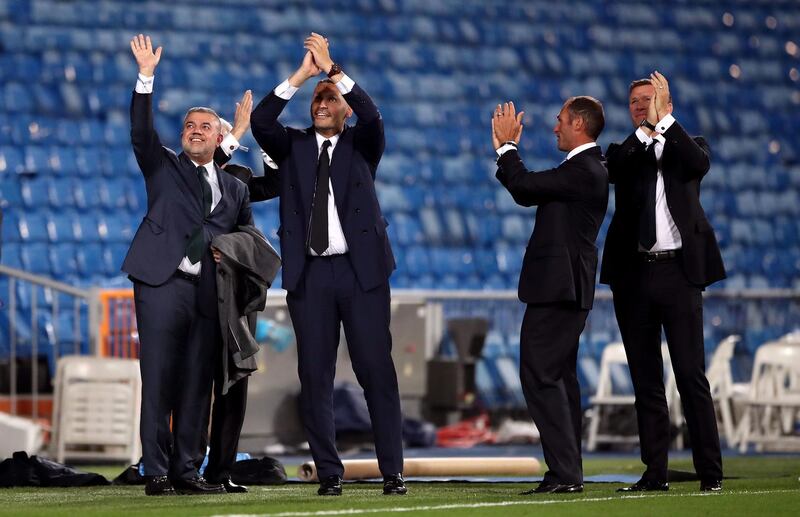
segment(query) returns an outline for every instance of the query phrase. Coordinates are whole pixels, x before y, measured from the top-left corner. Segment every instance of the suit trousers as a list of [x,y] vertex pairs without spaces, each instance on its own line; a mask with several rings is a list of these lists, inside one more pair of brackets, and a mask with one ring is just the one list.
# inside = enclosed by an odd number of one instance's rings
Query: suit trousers
[[649,263],[642,260],[620,281],[612,285],[615,310],[628,361],[634,389],[642,461],[647,466],[643,478],[659,482],[667,481],[668,453],[670,438],[670,422],[663,378],[663,364],[661,352],[661,331],[663,327],[688,429],[696,472],[703,479],[722,479],[722,465],[720,445],[713,402],[705,372],[702,293],[700,288],[689,283],[678,258],[666,261]]
[[[222,379],[221,372],[215,377],[213,406],[211,418],[211,428],[209,436],[209,446],[208,463],[203,476],[210,481],[221,481],[230,477],[232,467],[236,461],[239,441],[246,411],[248,377],[243,377],[230,387],[227,394],[222,395]],[[204,446],[201,453],[205,454]]]
[[160,286],[151,286],[134,280],[134,295],[140,344],[140,367],[142,380],[141,437],[145,476],[168,475],[173,479],[188,479],[197,476],[195,460],[206,433],[213,375],[214,353],[219,345],[219,318],[206,318],[200,315],[197,308],[198,284],[180,277],[172,277]]
[[385,475],[401,473],[403,468],[401,412],[396,374],[391,355],[392,340],[389,328],[390,318],[390,291],[388,282],[368,291],[362,290],[355,275],[349,256],[345,254],[326,257],[308,257],[302,277],[296,289],[287,293],[287,303],[297,339],[298,371],[301,384],[300,406],[306,435],[320,479],[333,475],[342,476],[344,471],[335,446],[335,427],[333,401],[333,390],[340,324],[344,329],[354,373],[364,392],[371,420],[379,469]]
[[589,310],[578,309],[574,303],[558,304],[528,304],[523,320],[520,341],[520,375],[523,391],[529,412],[539,431],[545,460],[548,468],[543,481],[564,484],[583,483],[581,456],[582,413],[580,402],[580,391],[576,371],[578,344]]

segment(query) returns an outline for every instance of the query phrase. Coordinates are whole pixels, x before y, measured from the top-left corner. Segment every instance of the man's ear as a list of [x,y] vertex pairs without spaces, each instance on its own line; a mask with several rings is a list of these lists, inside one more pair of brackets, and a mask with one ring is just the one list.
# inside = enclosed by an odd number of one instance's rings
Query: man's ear
[[348,118],[352,116],[353,112],[352,108],[348,106],[346,113],[346,118]]
[[217,138],[217,146],[219,146],[223,140],[224,138],[222,134],[220,133]]

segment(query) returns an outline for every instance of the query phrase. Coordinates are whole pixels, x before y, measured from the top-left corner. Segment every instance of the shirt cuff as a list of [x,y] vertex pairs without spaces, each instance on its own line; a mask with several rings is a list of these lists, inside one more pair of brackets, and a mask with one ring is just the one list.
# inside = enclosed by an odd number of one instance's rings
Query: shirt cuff
[[355,84],[353,80],[348,76],[342,72],[342,77],[335,85],[341,94],[343,95],[347,94],[351,92]]
[[517,146],[514,145],[509,143],[506,143],[496,150],[497,155],[498,153],[498,158],[500,157],[508,151],[513,150],[518,150]]
[[672,125],[676,120],[671,114],[666,114],[656,125],[656,129],[659,133],[664,134]]
[[237,138],[233,134],[229,132],[223,139],[224,140],[220,143],[220,147],[225,154],[230,157],[235,151],[239,149],[240,145]]
[[262,158],[264,163],[267,167],[271,169],[276,170],[278,169],[278,166],[276,162],[266,153],[262,151]]
[[135,88],[136,93],[143,94],[151,94],[153,90],[154,76],[146,76],[140,73],[139,72]]
[[635,133],[640,142],[646,145],[650,145],[652,142],[652,138],[646,134],[644,130],[640,127],[638,127]]
[[298,91],[298,88],[291,85],[287,79],[275,88],[274,91],[275,95],[282,99],[286,100],[290,100],[294,94]]

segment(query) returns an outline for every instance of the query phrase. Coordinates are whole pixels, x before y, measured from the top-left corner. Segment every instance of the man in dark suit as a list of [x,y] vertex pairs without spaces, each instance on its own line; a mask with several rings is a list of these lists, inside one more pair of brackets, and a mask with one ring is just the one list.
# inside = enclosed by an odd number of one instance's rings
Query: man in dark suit
[[[227,493],[247,493],[248,488],[233,481],[231,476],[237,455],[240,436],[246,413],[248,385],[248,376],[241,377],[223,394],[223,367],[221,359],[215,364],[214,385],[214,398],[211,416],[211,427],[208,438],[208,462],[203,476],[210,482],[221,484]],[[254,202],[273,198],[277,195],[277,171],[261,176],[255,176],[249,167],[229,163],[234,153],[239,149],[249,150],[240,146],[240,141],[250,127],[250,119],[252,108],[252,93],[248,89],[237,103],[233,125],[221,118],[223,139],[214,154],[214,163],[228,173],[248,185],[250,202]],[[266,154],[262,152],[265,171],[278,167]],[[200,466],[206,456],[206,443],[205,440],[196,460]]]
[[[330,57],[327,40],[314,32],[305,41],[306,54],[299,69],[261,101],[252,114],[252,133],[259,144],[279,166],[279,177],[273,176],[278,186],[274,193],[280,196],[280,241],[283,260],[283,286],[287,291],[287,302],[297,339],[302,417],[320,481],[319,495],[340,495],[343,467],[336,450],[332,393],[340,328],[343,324],[354,371],[364,391],[373,427],[378,464],[384,477],[384,494],[406,494],[406,488],[402,477],[403,461],[400,406],[396,374],[391,355],[389,276],[396,267],[374,186],[375,173],[385,146],[383,121],[373,101]],[[285,127],[276,120],[298,87],[324,70],[329,78],[318,83],[311,98],[312,127],[301,130]],[[346,126],[345,121],[354,111],[359,118],[355,127]]]
[[563,105],[554,128],[559,150],[569,153],[557,168],[539,172],[528,172],[517,150],[522,131],[522,112],[516,115],[513,102],[497,107],[493,121],[493,144],[499,155],[497,177],[519,205],[537,207],[535,226],[523,260],[518,293],[520,300],[527,304],[520,335],[520,377],[529,412],[539,430],[545,460],[549,468],[539,486],[522,494],[582,492],[583,488],[581,453],[582,416],[576,366],[579,338],[593,303],[597,260],[596,238],[607,208],[608,192],[608,177],[601,151],[596,141],[605,124],[602,104],[594,98],[582,96],[569,98]]
[[220,333],[216,294],[215,263],[208,245],[214,236],[231,232],[237,225],[252,224],[247,186],[222,172],[212,162],[214,151],[222,139],[218,115],[208,108],[192,108],[185,116],[181,138],[183,152],[178,154],[163,146],[153,126],[152,93],[155,69],[161,57],[161,47],[153,51],[150,38],[139,35],[131,40],[131,48],[139,67],[139,75],[131,106],[131,139],[136,158],[144,177],[148,198],[148,210],[135,236],[122,266],[133,282],[139,336],[142,383],[141,437],[146,481],[145,493],[151,495],[220,493],[223,486],[207,483],[197,472],[195,461],[207,424],[213,374],[214,354],[219,348]]
[[647,467],[640,481],[621,491],[668,490],[667,472],[670,423],[662,372],[661,331],[663,326],[688,428],[695,468],[701,480],[701,491],[721,490],[722,468],[720,445],[713,404],[705,371],[702,304],[702,289],[726,276],[716,239],[699,200],[700,182],[709,169],[709,147],[702,137],[691,138],[672,115],[672,103],[667,79],[656,71],[650,78],[634,81],[629,88],[629,110],[635,131],[621,144],[610,144],[607,155],[610,180],[615,184],[616,210],[608,230],[601,272],[601,282],[612,286],[616,316],[625,348],[636,397],[636,408],[642,460]]

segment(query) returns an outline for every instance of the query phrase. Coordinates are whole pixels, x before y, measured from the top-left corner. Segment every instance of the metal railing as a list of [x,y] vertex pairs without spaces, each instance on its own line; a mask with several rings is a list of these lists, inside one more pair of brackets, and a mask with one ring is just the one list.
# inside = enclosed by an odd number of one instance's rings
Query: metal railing
[[[23,324],[29,324],[29,336],[31,368],[30,416],[35,419],[39,417],[40,394],[38,381],[40,375],[38,359],[42,350],[40,340],[41,309],[39,305],[40,288],[53,294],[49,311],[51,315],[48,323],[52,328],[44,329],[46,335],[52,336],[48,345],[52,347],[52,355],[54,364],[61,352],[58,341],[61,334],[60,324],[61,298],[64,294],[72,299],[72,340],[75,353],[80,353],[84,339],[88,339],[87,345],[92,343],[97,328],[95,312],[92,308],[95,297],[91,290],[82,289],[42,276],[31,274],[22,270],[0,265],[0,277],[8,277],[8,289],[6,293],[0,293],[0,298],[4,299],[2,310],[6,316],[7,325],[0,325],[0,330],[3,334],[2,339],[7,339],[8,347],[8,392],[7,397],[8,411],[12,414],[20,413],[19,402],[18,383],[19,375],[17,361],[19,354],[18,346],[22,337],[18,328]],[[30,320],[25,322],[19,321],[18,300],[18,288],[20,283],[29,290]],[[88,306],[88,327],[85,335],[81,330],[81,309],[84,304]],[[0,398],[7,394],[0,393]]]
[[[31,358],[31,393],[34,418],[38,413],[38,384],[39,366],[36,358],[41,353],[39,287],[55,293],[49,308],[52,314],[53,335],[58,346],[59,329],[60,295],[72,297],[72,336],[75,354],[84,348],[86,353],[120,357],[136,357],[138,353],[138,339],[131,290],[81,289],[44,277],[0,265],[0,277],[8,276],[8,293],[0,293],[6,299],[7,329],[0,323],[0,339],[8,337],[9,378],[8,411],[18,413],[18,372],[16,362],[19,350],[17,289],[20,282],[28,284],[30,313],[28,344]],[[743,335],[742,353],[751,355],[762,342],[800,328],[800,290],[778,289],[746,290],[721,290],[705,291],[705,331],[707,342],[715,343],[729,334]],[[393,289],[392,294],[395,302],[420,301],[426,305],[425,332],[426,358],[434,355],[444,335],[445,320],[453,317],[478,316],[489,319],[492,329],[502,334],[514,347],[526,305],[518,301],[515,290],[490,290],[482,291]],[[598,357],[605,343],[619,340],[610,290],[599,289],[582,338],[581,353]],[[268,302],[271,307],[285,305],[285,291],[271,291]],[[81,311],[84,306],[88,309],[87,328],[81,329]],[[51,356],[54,362],[61,351],[57,345]]]

